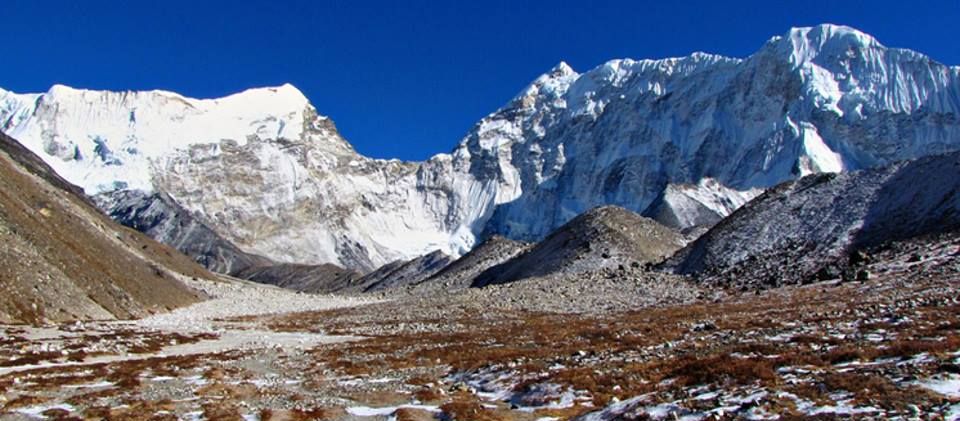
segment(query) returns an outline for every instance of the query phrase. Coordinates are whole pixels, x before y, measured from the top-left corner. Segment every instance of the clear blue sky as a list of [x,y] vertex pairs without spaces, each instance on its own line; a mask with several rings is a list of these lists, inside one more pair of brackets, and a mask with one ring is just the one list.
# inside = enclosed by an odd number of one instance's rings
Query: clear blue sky
[[55,82],[83,88],[120,90],[165,89],[196,97],[217,97],[252,87],[292,83],[301,89],[321,113],[332,117],[344,135],[361,153],[380,158],[423,159],[435,153],[449,151],[477,120],[501,106],[533,79],[563,59],[581,72],[614,58],[658,58],[702,51],[742,57],[754,52],[767,38],[784,33],[790,26],[807,26],[826,22],[850,25],[872,34],[887,45],[915,49],[947,64],[960,65],[960,0],[930,1],[708,1],[528,1],[518,0],[475,2],[453,0],[439,1],[185,1],[3,0],[0,9],[1,56],[0,87],[19,92],[44,92]]

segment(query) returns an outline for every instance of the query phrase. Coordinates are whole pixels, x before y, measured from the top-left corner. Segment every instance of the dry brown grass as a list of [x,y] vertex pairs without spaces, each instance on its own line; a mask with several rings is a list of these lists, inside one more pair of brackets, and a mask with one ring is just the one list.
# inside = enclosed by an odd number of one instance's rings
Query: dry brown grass
[[745,358],[738,358],[727,355],[715,355],[707,357],[682,357],[670,363],[676,368],[671,371],[670,376],[677,379],[676,384],[684,386],[690,386],[706,384],[714,384],[725,385],[732,383],[741,385],[754,383],[763,384],[775,383],[778,377],[771,361],[765,359]]
[[[606,405],[614,396],[623,399],[651,392],[672,394],[699,384],[723,389],[751,385],[787,391],[818,403],[828,404],[830,389],[842,386],[834,379],[828,383],[822,373],[835,373],[834,365],[853,361],[870,362],[892,357],[909,358],[925,352],[942,362],[959,348],[960,307],[940,299],[923,299],[907,306],[905,297],[926,295],[930,290],[954,291],[955,280],[924,279],[894,289],[860,283],[791,288],[714,303],[699,303],[650,309],[607,316],[592,316],[509,312],[452,318],[445,323],[464,328],[442,333],[397,333],[346,344],[322,347],[313,352],[314,365],[358,377],[402,372],[417,367],[442,367],[446,373],[468,373],[491,368],[517,372],[517,391],[531,384],[549,382],[589,392],[596,407]],[[283,330],[339,330],[352,334],[348,309],[292,315],[269,320],[270,325]],[[496,416],[479,410],[470,401],[437,394],[426,387],[414,393],[421,401],[447,400],[450,410],[464,416]],[[876,383],[872,385],[898,402],[897,409],[908,403],[932,402],[927,395],[896,384]],[[811,384],[794,385],[783,382],[777,368],[804,367],[811,369]],[[796,408],[789,400],[771,398],[768,404],[788,417]],[[438,378],[419,376],[405,382],[417,386],[438,382]],[[880,330],[888,340],[870,342],[862,336]],[[871,398],[863,389],[854,392],[860,400]],[[715,329],[694,328],[707,320]],[[896,290],[898,300],[890,300],[885,294]],[[562,369],[547,371],[555,362],[564,365]],[[787,340],[771,340],[772,336],[788,336]],[[671,378],[668,387],[659,383]]]
[[44,362],[52,361],[56,361],[62,358],[64,356],[59,352],[50,351],[46,352],[41,352],[37,351],[22,355],[11,360],[0,361],[0,367],[13,367],[29,365],[37,365]]
[[465,394],[459,394],[450,401],[441,406],[440,409],[445,417],[450,420],[467,421],[507,421],[511,419],[504,416],[497,411],[485,408],[480,404],[474,396]]
[[363,402],[367,405],[377,407],[396,406],[410,402],[410,394],[395,391],[385,390],[378,391],[346,392],[341,396],[357,402]]
[[424,410],[409,408],[401,408],[396,411],[395,416],[397,421],[434,421],[435,419],[433,413]]
[[325,420],[334,420],[342,418],[346,413],[341,409],[321,408],[314,408],[312,409],[302,409],[284,410],[262,409],[258,414],[261,421],[302,421]]
[[436,388],[424,387],[414,392],[414,398],[423,403],[435,403],[443,401],[446,397],[448,395],[440,389]]
[[885,377],[874,374],[842,373],[830,373],[823,378],[823,385],[829,390],[835,391],[841,390],[853,393],[858,404],[878,407],[890,410],[904,410],[912,402],[922,401],[942,402],[944,398],[922,388],[911,386],[898,386]]
[[83,421],[83,418],[72,416],[68,410],[57,408],[52,408],[40,413],[47,419],[58,421]]
[[242,400],[251,398],[258,395],[258,390],[256,386],[250,383],[232,384],[227,384],[216,382],[202,387],[195,392],[197,396],[201,397],[218,398],[225,398],[233,400]]
[[202,405],[203,411],[203,416],[206,420],[213,421],[241,421],[243,420],[241,412],[236,405],[230,402],[209,402]]
[[109,388],[107,389],[83,393],[73,396],[67,399],[66,402],[77,407],[91,407],[95,403],[102,399],[115,397],[121,395],[122,391],[116,388]]
[[9,411],[14,409],[32,406],[44,403],[50,401],[49,397],[33,395],[21,395],[6,402],[2,409],[5,411]]

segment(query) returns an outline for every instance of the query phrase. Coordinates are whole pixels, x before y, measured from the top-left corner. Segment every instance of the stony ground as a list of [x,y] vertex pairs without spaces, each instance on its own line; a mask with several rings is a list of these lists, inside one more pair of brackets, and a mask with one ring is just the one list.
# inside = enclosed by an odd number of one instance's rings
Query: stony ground
[[299,294],[240,283],[196,284],[219,299],[138,322],[85,324],[47,327],[5,326],[0,351],[0,418],[175,419],[497,420],[728,419],[856,418],[861,419],[960,419],[960,260],[960,237],[948,236],[900,244],[871,252],[863,268],[870,276],[852,283],[839,280],[754,292],[702,290],[680,278],[643,272],[642,268],[611,269],[577,281],[546,279],[440,296],[398,294],[385,301]]

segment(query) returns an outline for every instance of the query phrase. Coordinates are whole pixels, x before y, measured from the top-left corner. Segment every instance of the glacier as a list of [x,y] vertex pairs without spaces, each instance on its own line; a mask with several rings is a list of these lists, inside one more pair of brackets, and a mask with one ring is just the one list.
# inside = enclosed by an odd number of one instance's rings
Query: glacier
[[365,271],[399,260],[406,260],[438,250],[452,256],[462,255],[483,239],[497,234],[520,240],[538,240],[577,215],[599,205],[618,205],[681,229],[714,223],[772,185],[812,173],[848,171],[960,149],[960,68],[947,66],[911,50],[886,47],[869,35],[848,27],[827,24],[793,29],[764,43],[756,53],[741,59],[696,52],[686,57],[651,60],[614,59],[582,74],[562,62],[532,82],[503,107],[479,121],[451,151],[420,162],[372,159],[358,154],[338,132],[332,120],[320,114],[293,85],[249,90],[220,99],[194,99],[166,91],[118,92],[83,90],[57,85],[43,94],[19,94],[0,90],[0,129],[42,157],[62,176],[94,196],[129,191],[164,194],[240,249],[281,262],[330,263]]

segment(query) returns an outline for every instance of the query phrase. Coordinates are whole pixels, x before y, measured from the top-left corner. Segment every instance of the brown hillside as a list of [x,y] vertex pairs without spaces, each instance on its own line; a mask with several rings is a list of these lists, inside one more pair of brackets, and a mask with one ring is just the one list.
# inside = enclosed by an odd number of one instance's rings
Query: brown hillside
[[95,209],[79,190],[62,179],[39,159],[13,139],[0,133],[0,244],[0,322],[19,322],[36,323],[82,319],[133,318],[193,303],[203,298],[201,294],[188,288],[175,279],[180,276],[207,277],[213,276],[183,255],[136,232],[118,225]]

